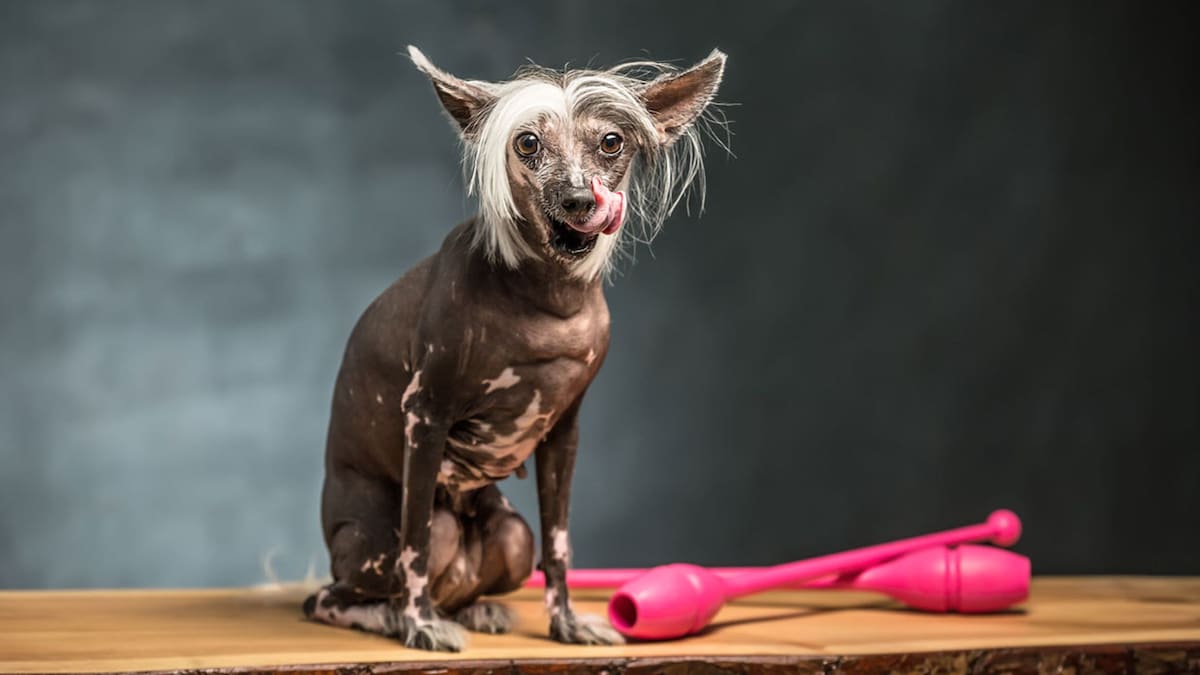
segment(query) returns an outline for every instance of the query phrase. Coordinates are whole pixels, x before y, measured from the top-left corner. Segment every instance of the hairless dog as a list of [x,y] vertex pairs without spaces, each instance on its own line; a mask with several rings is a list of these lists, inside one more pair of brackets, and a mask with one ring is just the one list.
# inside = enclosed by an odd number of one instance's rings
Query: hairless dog
[[305,614],[314,620],[388,635],[413,648],[458,651],[465,645],[464,629],[500,633],[512,628],[512,613],[499,603],[479,599],[517,589],[533,570],[535,545],[531,529],[494,484],[512,474],[524,477],[526,459],[535,457],[546,603],[552,638],[567,643],[614,644],[622,638],[600,618],[576,615],[567,595],[568,507],[582,398],[605,358],[609,341],[609,315],[602,284],[623,245],[650,239],[691,187],[703,188],[700,130],[723,74],[725,55],[717,51],[692,68],[680,71],[654,62],[634,62],[606,70],[552,71],[528,67],[506,82],[463,80],[435,67],[418,49],[409,47],[410,58],[425,75],[462,138],[470,190],[479,199],[479,215],[453,229],[437,252],[417,264],[371,303],[352,330],[337,377],[328,432],[321,514],[334,580],[305,601]]

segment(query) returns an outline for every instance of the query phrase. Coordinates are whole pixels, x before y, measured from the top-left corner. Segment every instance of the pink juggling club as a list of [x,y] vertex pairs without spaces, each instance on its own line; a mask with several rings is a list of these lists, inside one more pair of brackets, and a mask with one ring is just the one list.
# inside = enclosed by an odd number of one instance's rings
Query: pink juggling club
[[[937,546],[919,550],[857,572],[829,576],[794,584],[785,584],[780,588],[797,589],[837,589],[882,592],[914,609],[930,612],[956,612],[971,613],[1001,611],[1027,598],[1030,579],[1030,563],[1028,558],[1006,550],[987,546],[963,545],[956,547]],[[615,588],[646,574],[649,569],[583,569],[568,572],[568,584],[573,588]],[[710,568],[710,572],[723,579],[745,573],[759,571],[764,568],[742,567],[738,568]],[[530,587],[543,587],[545,578],[539,571],[525,584]]]
[[808,583],[807,588],[836,588],[882,592],[913,608],[933,612],[985,613],[1005,610],[1028,598],[1031,573],[1029,558],[1007,550],[987,546],[961,545],[956,547],[939,546],[919,550],[861,571]]
[[[985,523],[945,531],[722,577],[696,565],[676,564],[657,567],[620,587],[609,601],[609,617],[613,627],[628,637],[644,639],[673,639],[696,632],[705,627],[726,601],[770,589],[811,580],[835,574],[842,575],[866,569],[904,555],[928,548],[944,547],[979,541],[989,541],[1004,546],[1013,544],[1020,536],[1020,521],[1012,511],[1000,510],[992,513]],[[960,564],[944,563],[956,567],[962,568]]]

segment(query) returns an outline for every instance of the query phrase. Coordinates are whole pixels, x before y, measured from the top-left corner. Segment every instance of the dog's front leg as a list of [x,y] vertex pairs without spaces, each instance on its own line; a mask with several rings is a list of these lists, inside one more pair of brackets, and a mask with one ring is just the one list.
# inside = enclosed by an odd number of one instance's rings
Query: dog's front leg
[[447,431],[441,417],[426,411],[418,402],[406,407],[405,445],[403,475],[403,494],[399,542],[400,550],[395,562],[395,577],[399,583],[398,591],[391,599],[391,610],[397,621],[396,635],[406,646],[435,651],[460,651],[466,643],[465,631],[458,624],[438,617],[433,607],[429,574],[430,541],[437,473],[444,454]]
[[568,519],[570,488],[578,439],[577,419],[581,396],[566,412],[538,447],[535,456],[541,528],[542,567],[545,577],[545,603],[550,616],[549,632],[552,638],[565,643],[610,645],[624,643],[623,637],[601,617],[590,615],[577,616],[572,607],[566,582],[566,572],[569,565]]

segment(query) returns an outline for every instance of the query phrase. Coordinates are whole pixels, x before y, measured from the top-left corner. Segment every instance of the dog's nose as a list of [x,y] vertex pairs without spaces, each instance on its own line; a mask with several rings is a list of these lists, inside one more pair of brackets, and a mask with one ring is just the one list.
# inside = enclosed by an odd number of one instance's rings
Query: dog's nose
[[593,192],[588,188],[570,188],[564,194],[561,201],[561,207],[568,215],[573,217],[585,215],[595,206],[595,198]]

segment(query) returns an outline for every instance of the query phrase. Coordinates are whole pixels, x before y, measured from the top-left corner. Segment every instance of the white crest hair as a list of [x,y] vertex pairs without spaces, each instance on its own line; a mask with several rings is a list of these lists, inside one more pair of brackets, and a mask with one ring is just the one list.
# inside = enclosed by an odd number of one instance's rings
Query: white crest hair
[[[575,276],[590,280],[612,272],[614,259],[621,253],[631,258],[635,243],[649,244],[676,207],[694,191],[698,198],[698,212],[704,209],[705,189],[702,134],[706,132],[728,151],[728,123],[717,107],[710,103],[692,125],[680,131],[672,144],[660,144],[654,118],[645,106],[640,92],[654,79],[676,73],[676,68],[659,62],[637,61],[602,70],[574,70],[558,72],[533,66],[519,70],[515,79],[489,87],[496,99],[483,113],[475,129],[474,140],[464,144],[464,161],[469,193],[478,197],[481,217],[472,239],[491,260],[516,269],[522,260],[536,255],[517,230],[520,216],[511,191],[507,166],[513,135],[520,126],[549,116],[566,122],[580,114],[595,113],[620,121],[627,136],[637,141],[637,153],[618,189],[626,192],[628,203],[627,223],[613,235],[602,235],[593,250],[571,268]],[[725,131],[724,140],[712,133],[717,129]]]

